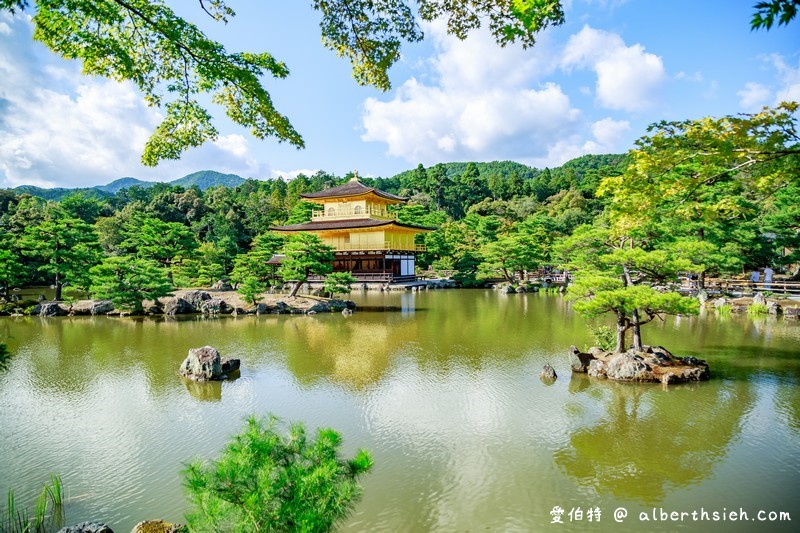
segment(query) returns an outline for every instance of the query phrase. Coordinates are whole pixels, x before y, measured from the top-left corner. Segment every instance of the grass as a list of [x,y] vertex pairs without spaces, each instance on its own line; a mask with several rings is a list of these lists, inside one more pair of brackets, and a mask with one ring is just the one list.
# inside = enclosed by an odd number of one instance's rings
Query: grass
[[725,304],[715,308],[717,315],[724,317],[728,317],[731,316],[732,312],[732,306],[729,304]]
[[768,314],[768,306],[765,304],[757,303],[753,303],[747,307],[747,314],[751,316],[755,316],[764,315]]
[[[34,512],[32,516],[27,508],[17,508],[16,500],[13,489],[8,489],[6,509],[0,513],[0,530],[4,533],[45,533],[49,531],[55,531],[61,528],[63,521],[63,484],[60,476],[51,474],[50,479],[50,484],[45,483],[42,490],[35,503]],[[48,509],[52,504],[52,513],[48,515]]]

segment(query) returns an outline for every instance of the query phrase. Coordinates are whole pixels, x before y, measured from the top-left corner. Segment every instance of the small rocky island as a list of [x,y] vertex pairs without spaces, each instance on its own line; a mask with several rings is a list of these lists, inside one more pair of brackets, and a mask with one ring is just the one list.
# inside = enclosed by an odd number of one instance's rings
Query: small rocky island
[[597,347],[592,347],[588,353],[582,353],[573,345],[569,351],[569,358],[573,373],[587,373],[593,377],[606,378],[619,381],[654,382],[666,384],[706,380],[710,378],[709,368],[705,361],[692,357],[679,358],[660,346],[645,346],[641,351],[631,349],[622,353],[605,351]]
[[218,350],[210,346],[190,349],[188,355],[181,365],[179,373],[183,376],[194,381],[201,381],[222,380],[227,379],[230,374],[239,370],[240,364],[240,359],[222,359]]

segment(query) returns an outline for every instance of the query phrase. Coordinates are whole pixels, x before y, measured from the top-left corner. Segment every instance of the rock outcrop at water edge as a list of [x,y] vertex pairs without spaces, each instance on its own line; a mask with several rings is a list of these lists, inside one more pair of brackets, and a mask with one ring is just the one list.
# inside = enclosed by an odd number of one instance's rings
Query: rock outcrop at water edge
[[177,533],[188,532],[188,529],[184,526],[180,524],[175,524],[169,523],[163,520],[147,520],[137,524],[130,533]]
[[710,376],[709,368],[705,361],[692,357],[677,357],[661,346],[646,346],[643,351],[629,350],[623,353],[607,352],[595,347],[590,350],[591,353],[583,353],[573,346],[569,349],[569,358],[573,372],[588,373],[590,377],[605,378],[620,381],[659,382],[666,384],[708,380]]
[[227,378],[229,374],[239,369],[240,365],[240,359],[222,359],[218,350],[210,346],[205,346],[201,348],[190,349],[187,357],[181,365],[179,372],[182,376],[195,381],[199,381],[222,380]]
[[166,301],[164,308],[164,314],[171,316],[179,314],[190,314],[195,310],[188,301],[180,297],[176,297]]
[[66,316],[69,312],[56,302],[44,302],[36,306],[31,311],[31,315],[37,315],[41,317],[49,317]]

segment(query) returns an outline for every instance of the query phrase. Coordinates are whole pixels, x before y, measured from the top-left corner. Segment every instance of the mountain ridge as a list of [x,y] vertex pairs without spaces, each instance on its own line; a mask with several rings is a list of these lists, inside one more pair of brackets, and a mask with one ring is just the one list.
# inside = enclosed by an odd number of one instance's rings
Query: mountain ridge
[[131,177],[125,177],[119,178],[105,185],[79,188],[45,188],[29,185],[22,185],[8,190],[21,194],[25,193],[48,200],[60,201],[64,198],[73,194],[80,193],[100,199],[109,197],[124,189],[136,186],[144,188],[149,188],[161,184],[172,186],[181,186],[185,188],[196,186],[203,190],[216,186],[235,187],[245,182],[244,178],[234,174],[226,174],[211,170],[202,170],[184,176],[168,182],[158,181],[146,181]]

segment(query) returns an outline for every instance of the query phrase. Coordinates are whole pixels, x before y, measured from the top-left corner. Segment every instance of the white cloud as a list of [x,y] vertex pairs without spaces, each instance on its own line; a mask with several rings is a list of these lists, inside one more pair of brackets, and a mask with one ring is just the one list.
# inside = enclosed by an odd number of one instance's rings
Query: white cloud
[[273,169],[270,174],[270,179],[277,179],[281,178],[285,180],[289,180],[293,179],[302,174],[308,177],[312,176],[320,170],[318,169],[298,169],[287,171]]
[[618,148],[617,146],[626,134],[630,133],[631,129],[629,121],[620,121],[609,118],[604,118],[592,124],[592,132],[598,146],[605,150],[612,150]]
[[617,153],[624,150],[623,144],[627,141],[627,137],[631,132],[631,127],[628,121],[615,120],[611,118],[604,118],[591,124],[592,139],[581,143],[579,134],[562,139],[549,147],[546,156],[534,159],[533,164],[539,167],[547,167],[558,166],[574,158],[589,154]]
[[592,69],[597,74],[596,95],[599,104],[606,108],[631,112],[643,111],[654,107],[658,102],[658,92],[667,78],[662,59],[654,54],[645,52],[644,47],[639,44],[627,46],[619,35],[585,26],[582,30],[570,38],[561,58],[561,67],[568,71],[573,68]]
[[32,27],[28,17],[4,14],[0,20],[5,25],[0,32],[0,187],[11,187],[23,184],[46,186],[91,186],[108,182],[125,175],[168,181],[203,168],[254,176],[263,175],[264,169],[250,152],[247,140],[241,135],[220,136],[215,142],[187,151],[180,161],[167,161],[154,168],[144,167],[139,161],[147,139],[161,118],[157,111],[147,107],[134,85],[83,76],[77,63],[58,60],[32,39]]
[[780,85],[776,93],[775,104],[785,101],[791,101],[800,102],[800,63],[797,67],[793,67],[786,63],[782,56],[777,54],[773,54],[770,59],[777,72],[780,83]]
[[769,88],[762,84],[753,82],[748,82],[744,88],[736,93],[740,100],[740,106],[747,111],[756,111],[767,104],[772,94]]
[[402,157],[411,162],[428,164],[457,159],[484,160],[510,158],[524,160],[546,154],[548,147],[561,137],[573,133],[580,118],[580,112],[571,106],[569,97],[554,83],[541,84],[538,80],[553,71],[555,64],[546,35],[542,36],[535,49],[527,51],[514,46],[499,49],[487,32],[479,31],[462,42],[446,35],[441,25],[427,27],[427,34],[433,38],[438,53],[429,63],[432,81],[428,83],[412,78],[401,85],[391,100],[385,102],[372,97],[365,101],[362,119],[364,131],[362,140],[386,143],[388,155]]

